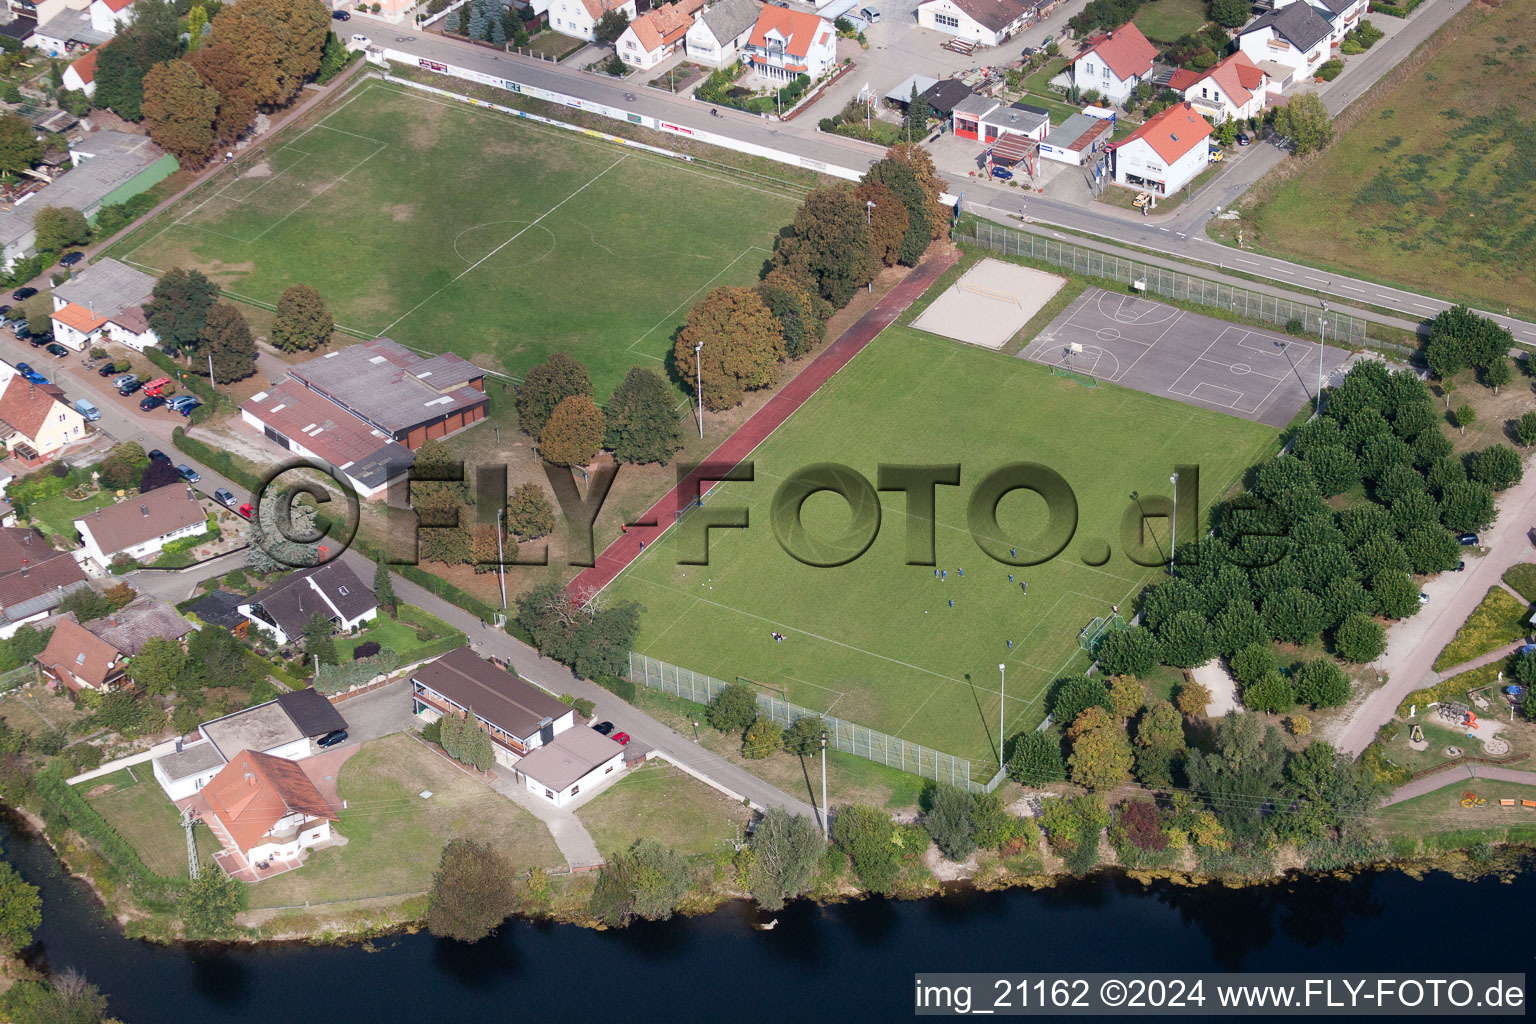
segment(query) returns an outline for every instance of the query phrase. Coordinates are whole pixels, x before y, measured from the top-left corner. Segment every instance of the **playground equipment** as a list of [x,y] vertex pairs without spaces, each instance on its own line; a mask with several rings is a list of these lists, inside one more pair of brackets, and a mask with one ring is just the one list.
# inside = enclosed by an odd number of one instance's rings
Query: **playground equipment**
[[1471,791],[1463,792],[1461,799],[1461,805],[1465,808],[1480,808],[1487,805],[1487,798],[1481,796]]
[[1410,733],[1410,741],[1416,743],[1421,743],[1425,742],[1422,727],[1417,724],[1412,726]]

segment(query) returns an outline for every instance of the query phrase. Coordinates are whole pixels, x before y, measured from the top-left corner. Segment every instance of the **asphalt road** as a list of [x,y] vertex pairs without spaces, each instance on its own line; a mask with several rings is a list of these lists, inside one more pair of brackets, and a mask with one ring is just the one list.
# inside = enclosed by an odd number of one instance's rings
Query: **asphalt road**
[[[1224,264],[1274,282],[1333,296],[1344,303],[1361,302],[1387,308],[1414,324],[1453,305],[1447,301],[1250,252],[1239,253],[1206,237],[1203,224],[1218,210],[1226,208],[1287,155],[1281,149],[1263,143],[1170,215],[1145,217],[1130,212],[1039,196],[972,178],[950,186],[964,193],[966,208],[1007,224],[1024,214],[1037,224],[1063,227],[1216,267]],[[786,124],[726,110],[712,118],[704,104],[659,90],[456,40],[388,25],[355,13],[351,30],[367,35],[373,42],[425,58],[499,76],[694,128],[782,150],[812,160],[860,170],[881,156],[876,147],[816,131],[816,118],[808,115]],[[1360,96],[1466,4],[1466,0],[1430,0],[1409,17],[1399,31],[1363,55],[1351,59],[1345,73],[1318,92],[1335,115]],[[1492,318],[1510,328],[1517,341],[1536,346],[1536,325],[1488,309]],[[980,51],[975,60],[984,64],[992,51]],[[1031,29],[1020,40],[1034,42]]]

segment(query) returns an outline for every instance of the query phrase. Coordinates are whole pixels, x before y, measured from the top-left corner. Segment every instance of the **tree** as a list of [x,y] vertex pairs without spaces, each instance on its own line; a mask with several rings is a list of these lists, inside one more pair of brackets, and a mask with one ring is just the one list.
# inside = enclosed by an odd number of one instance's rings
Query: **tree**
[[687,865],[674,850],[653,839],[639,839],[627,852],[611,854],[601,871],[588,910],[598,920],[613,926],[621,926],[634,917],[650,920],[666,920],[688,893],[690,877]]
[[1202,615],[1194,611],[1180,611],[1169,617],[1159,630],[1159,639],[1161,643],[1165,662],[1176,667],[1191,668],[1205,664],[1214,654],[1213,640],[1208,623]]
[[144,76],[142,113],[152,139],[184,164],[200,165],[207,159],[215,144],[213,126],[218,106],[218,94],[204,83],[191,61],[175,60],[153,65]]
[[318,291],[307,285],[293,285],[283,291],[278,302],[270,337],[271,342],[285,352],[314,351],[329,341],[334,328],[334,318],[326,308]]
[[99,471],[101,485],[110,490],[126,489],[136,485],[148,460],[143,448],[137,442],[127,441],[113,447],[107,457],[101,464]]
[[1214,752],[1191,751],[1185,766],[1191,788],[1211,806],[1221,824],[1231,835],[1234,841],[1246,847],[1261,841],[1267,829],[1265,810],[1274,798],[1281,780],[1285,756],[1284,742],[1278,730],[1258,716],[1229,712],[1216,726]]
[[1270,671],[1253,683],[1244,687],[1242,693],[1243,704],[1252,710],[1276,713],[1286,712],[1293,708],[1297,702],[1295,688],[1288,678],[1277,671]]
[[73,245],[82,245],[90,241],[90,228],[83,214],[78,210],[67,207],[44,206],[34,215],[33,223],[36,234],[36,246],[39,252],[57,253]]
[[507,529],[523,540],[537,539],[552,532],[556,524],[555,511],[543,487],[530,481],[515,488],[508,500],[506,516]]
[[562,401],[555,409],[539,434],[539,454],[549,463],[562,466],[586,466],[595,458],[602,445],[606,426],[603,414],[597,407],[590,396],[574,395]]
[[109,109],[127,121],[140,120],[143,95],[142,83],[147,66],[141,64],[130,36],[120,35],[97,51],[94,102],[98,107]]
[[783,335],[774,317],[755,290],[737,287],[716,287],[690,309],[674,348],[676,370],[686,388],[697,395],[699,366],[703,368],[703,405],[718,412],[740,404],[745,391],[770,386],[778,380],[778,363],[785,355]]
[[9,863],[0,860],[0,946],[12,955],[31,944],[34,931],[41,923],[41,901],[38,888],[26,882]]
[[1256,682],[1265,675],[1276,670],[1279,666],[1273,649],[1268,643],[1256,643],[1236,653],[1230,660],[1229,666],[1234,679],[1245,686]]
[[162,696],[172,693],[185,667],[186,657],[179,643],[162,637],[150,637],[136,656],[131,659],[128,668],[128,673],[135,683],[151,695]]
[[148,460],[139,481],[139,489],[143,494],[159,488],[185,483],[174,464],[161,460]]
[[612,450],[617,461],[632,463],[656,462],[665,465],[681,446],[675,404],[675,395],[659,375],[646,367],[632,367],[604,408],[606,423],[605,447]]
[[1351,694],[1350,679],[1332,662],[1321,658],[1306,663],[1296,675],[1296,694],[1298,701],[1315,709],[1342,706],[1347,702]]
[[899,870],[899,849],[895,841],[895,826],[888,814],[879,808],[863,805],[851,805],[840,808],[833,818],[832,837],[835,845],[850,858],[854,872],[866,889],[879,894],[888,894],[894,886]]
[[160,277],[153,287],[150,299],[144,306],[147,322],[158,338],[163,350],[175,356],[182,347],[196,348],[218,294],[218,288],[199,271],[176,268]]
[[1299,587],[1289,587],[1265,599],[1261,610],[1275,638],[1303,645],[1316,637],[1322,632],[1326,618],[1326,610],[1320,598],[1310,592]]
[[774,256],[775,265],[803,271],[816,283],[819,293],[836,308],[846,306],[854,290],[871,280],[876,268],[865,211],[854,197],[852,189],[844,186],[829,186],[811,192],[801,204],[791,228],[780,237]]
[[972,816],[974,801],[970,793],[954,785],[938,784],[930,790],[928,807],[921,821],[945,858],[955,862],[964,861],[977,848],[973,836]]
[[1403,540],[1403,548],[1410,561],[1413,573],[1437,573],[1454,569],[1461,562],[1461,548],[1456,539],[1437,524],[1431,526],[1416,528],[1407,533]]
[[197,70],[204,83],[218,94],[218,101],[212,129],[216,141],[226,144],[231,143],[243,135],[253,126],[258,108],[241,70],[242,65],[234,48],[228,44],[218,43],[201,47],[188,58]]
[[[598,21],[595,27],[595,36],[597,41],[601,43],[610,44],[617,40],[625,31],[629,24],[629,17],[623,10],[616,9],[606,11]],[[474,37],[473,28],[470,34]]]
[[1118,720],[1109,712],[1098,706],[1090,706],[1082,711],[1065,729],[1065,734],[1069,741],[1075,740],[1091,731],[1118,724]]
[[317,656],[320,664],[334,665],[339,663],[339,658],[335,648],[332,636],[333,626],[331,619],[322,611],[316,611],[307,622],[304,631],[305,654],[313,661]]
[[1007,768],[1009,777],[1026,786],[1038,786],[1065,779],[1066,772],[1059,739],[1051,733],[1030,731],[1014,737]]
[[1445,379],[1469,367],[1487,367],[1496,362],[1505,360],[1513,342],[1512,332],[1494,321],[1471,310],[1464,305],[1456,305],[1441,312],[1432,320],[1424,349],[1425,361],[1437,377]]
[[[227,384],[247,378],[256,372],[256,348],[253,336],[241,310],[232,303],[219,302],[210,308],[205,325],[199,336],[201,351],[212,357],[212,372],[216,381]],[[200,363],[193,363],[192,371],[207,374],[207,368]]]
[[773,271],[755,289],[777,322],[784,341],[785,358],[795,359],[809,352],[822,338],[824,324],[817,314],[817,299],[813,297],[805,283],[782,271]]
[[921,220],[930,232],[930,239],[936,239],[946,234],[949,212],[942,198],[946,185],[938,174],[930,152],[918,141],[897,143],[889,148],[884,159],[872,167],[871,174],[866,176],[866,180],[884,181],[884,177],[874,171],[874,167],[889,167],[891,163],[905,166],[923,195],[922,216],[913,216],[914,221]]
[[15,114],[7,114],[0,118],[0,172],[15,174],[29,170],[42,158],[42,145],[38,140],[35,132],[28,120]]
[[1133,717],[1147,704],[1147,690],[1142,684],[1131,678],[1119,676],[1111,677],[1108,687],[1114,716],[1121,720],[1127,720]]
[[1300,156],[1328,147],[1334,139],[1334,125],[1322,100],[1314,93],[1303,93],[1294,97],[1284,106],[1275,108],[1274,126],[1277,132],[1291,140],[1292,150],[1295,155]]
[[1184,714],[1204,717],[1212,697],[1210,691],[1202,684],[1192,681],[1188,681],[1179,687],[1175,700],[1178,710]]
[[1376,660],[1385,650],[1385,631],[1382,625],[1364,612],[1357,612],[1344,619],[1334,632],[1334,649],[1338,656],[1353,663],[1362,664]]
[[886,266],[893,266],[900,261],[903,240],[907,233],[910,219],[907,208],[894,192],[880,182],[868,182],[858,186],[853,196],[866,211],[870,225],[871,245],[874,255]]
[[1516,432],[1519,443],[1523,446],[1529,447],[1536,444],[1536,411],[1531,411],[1523,414],[1517,423]]
[[491,843],[465,838],[454,838],[444,848],[429,891],[427,922],[429,931],[435,936],[472,943],[488,936],[516,909],[517,875],[511,860]]
[[795,898],[807,890],[814,879],[826,849],[821,830],[811,819],[803,815],[794,815],[780,807],[770,807],[759,822],[751,840],[752,861],[747,874],[747,886],[760,908],[770,911],[781,909],[786,901]]
[[1499,388],[1508,384],[1512,377],[1512,372],[1507,358],[1501,356],[1488,364],[1483,370],[1483,383],[1492,389],[1494,394],[1498,393]]
[[1111,725],[1092,730],[1078,737],[1074,743],[1068,761],[1071,780],[1090,789],[1111,789],[1127,780],[1134,761],[1129,741],[1119,727]]
[[783,741],[784,731],[770,718],[764,716],[756,719],[747,729],[743,739],[742,750],[743,756],[752,759],[760,759],[768,757],[778,750]]
[[1106,633],[1098,643],[1095,655],[1102,671],[1111,675],[1122,675],[1145,676],[1153,670],[1162,656],[1162,647],[1156,635],[1151,630],[1141,626],[1132,626],[1125,629],[1116,630]]
[[248,894],[247,887],[222,871],[210,866],[199,872],[198,878],[190,883],[182,898],[181,914],[189,936],[219,936],[231,928],[235,915],[245,908]]
[[1186,743],[1181,716],[1178,710],[1165,701],[1158,701],[1148,706],[1137,721],[1135,736],[1135,773],[1138,780],[1147,787],[1165,788],[1173,785],[1173,765],[1175,758],[1181,758],[1186,748]]
[[1050,701],[1050,713],[1053,721],[1063,725],[1073,722],[1087,707],[1096,706],[1101,708],[1108,714],[1113,708],[1107,689],[1101,679],[1086,677],[1068,677],[1057,681],[1053,686]]
[[928,103],[920,97],[915,83],[912,88],[904,121],[906,142],[922,142],[927,133],[930,110]]
[[202,5],[195,5],[189,10],[187,23],[189,40],[188,47],[190,51],[197,51],[201,43],[203,34],[209,23],[207,12]]
[[750,686],[742,683],[730,683],[716,694],[707,707],[706,718],[711,726],[723,732],[732,733],[744,731],[758,716],[756,691]]
[[1484,484],[1496,492],[1504,490],[1520,482],[1523,477],[1523,465],[1520,456],[1508,445],[1497,443],[1476,453],[1469,472],[1471,479]]
[[797,719],[783,732],[782,745],[785,751],[800,757],[815,756],[822,750],[822,735],[827,725],[820,717],[807,715]]
[[1442,521],[1447,528],[1455,532],[1475,532],[1484,528],[1494,520],[1497,514],[1490,489],[1486,485],[1473,481],[1464,481],[1447,485],[1443,490],[1441,500]]
[[530,436],[537,437],[556,406],[569,397],[576,395],[593,395],[591,380],[585,368],[578,361],[563,353],[558,352],[551,355],[546,361],[531,368],[518,391],[516,402],[520,428]]
[[240,70],[244,72],[252,95],[258,104],[273,107],[285,105],[318,69],[331,22],[326,6],[319,0],[243,0],[238,4],[225,7],[214,16],[211,43],[229,45],[235,52]]
[[1225,28],[1238,28],[1244,25],[1250,17],[1251,5],[1245,0],[1211,0],[1208,4],[1208,11],[1211,17],[1221,26]]

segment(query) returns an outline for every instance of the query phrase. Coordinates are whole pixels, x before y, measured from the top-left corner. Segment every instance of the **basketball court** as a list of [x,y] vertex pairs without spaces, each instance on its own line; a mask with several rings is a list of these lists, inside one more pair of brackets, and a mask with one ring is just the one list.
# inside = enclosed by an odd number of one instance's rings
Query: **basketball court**
[[[1315,395],[1318,378],[1318,343],[1201,316],[1137,296],[1091,287],[1018,355],[1075,375],[1083,375],[1281,428]],[[1329,348],[1329,372],[1349,357],[1346,349]]]
[[993,259],[982,259],[936,299],[913,321],[913,327],[941,336],[995,350],[1007,343],[1065,284],[1065,278]]

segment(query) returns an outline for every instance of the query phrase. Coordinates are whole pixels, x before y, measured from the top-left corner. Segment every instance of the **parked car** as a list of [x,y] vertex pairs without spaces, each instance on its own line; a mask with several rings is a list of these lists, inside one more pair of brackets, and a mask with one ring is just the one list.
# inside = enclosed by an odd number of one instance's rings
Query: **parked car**
[[87,422],[93,422],[101,418],[101,414],[98,408],[87,399],[77,399],[74,403],[74,407],[84,418]]
[[152,461],[161,461],[169,463],[171,461],[167,455],[162,451],[158,449],[152,449],[147,454],[147,458]]
[[33,371],[29,363],[23,362],[16,363],[16,371],[24,376]]
[[357,46],[366,47],[370,44],[370,40],[366,35],[358,34],[353,34],[350,38],[350,42]]
[[182,406],[197,401],[196,397],[192,395],[182,395],[169,400],[167,404],[170,409],[179,411]]
[[51,356],[55,358],[60,358],[68,355],[68,349],[61,345],[55,342],[50,342],[45,346],[44,351]]
[[333,12],[331,16],[333,20],[342,21],[349,21],[351,16],[347,11],[338,10]]
[[29,298],[38,294],[38,289],[31,287],[21,287],[12,292],[12,299],[19,302]]
[[1461,559],[1453,571],[1459,572],[1464,571],[1465,567],[1465,561]]
[[31,383],[40,385],[48,383],[48,378],[35,370],[29,368],[28,370],[22,372],[23,377]]
[[105,378],[113,375],[118,372],[115,369],[115,363],[109,362],[98,370],[98,376]]
[[160,377],[152,380],[144,385],[144,391],[146,395],[155,396],[159,395],[163,387],[171,382],[170,377]]
[[1242,146],[1249,146],[1252,140],[1250,136],[1244,131],[1239,131],[1236,137],[1237,145]]
[[254,509],[252,504],[248,502],[242,504],[237,510],[237,514],[250,521],[254,515]]
[[613,740],[621,745],[627,745],[630,741],[630,736],[626,733],[621,731],[614,733],[611,737]]
[[184,480],[190,483],[195,483],[200,481],[200,474],[189,466],[185,464],[179,464],[176,468]]
[[139,407],[142,411],[151,411],[165,404],[165,400],[155,395],[149,395],[141,400]]
[[236,496],[226,488],[218,488],[214,493],[213,498],[220,503],[232,509],[236,507],[237,503]]
[[81,262],[84,258],[84,254],[80,252],[76,251],[65,254],[59,261],[61,265],[68,267],[72,267]]
[[31,337],[31,331],[27,321],[23,320],[16,322],[13,327],[13,333],[18,340],[25,340]]
[[339,729],[326,734],[317,741],[317,745],[323,749],[329,748],[345,742],[348,738],[348,732],[344,729]]
[[1430,600],[1429,595],[1426,593],[1421,591],[1418,596],[1420,605],[1423,606],[1428,604]]
[[863,7],[860,12],[862,17],[871,24],[879,22],[881,17],[879,10],[872,7]]
[[142,383],[136,380],[131,380],[123,384],[119,389],[119,395],[126,397],[133,394],[142,388]]
[[990,171],[992,177],[999,180],[1009,180],[1013,178],[1013,172],[1009,169],[998,166],[993,166]]
[[1468,533],[1460,534],[1457,539],[1462,546],[1474,546],[1478,544],[1479,540],[1479,536],[1475,533]]
[[614,729],[614,724],[608,720],[592,724],[592,729],[602,735],[610,735]]
[[26,339],[33,349],[41,348],[52,342],[52,335],[29,334]]
[[194,410],[201,407],[202,402],[196,399],[175,407],[175,411],[179,413],[184,417],[189,417]]

